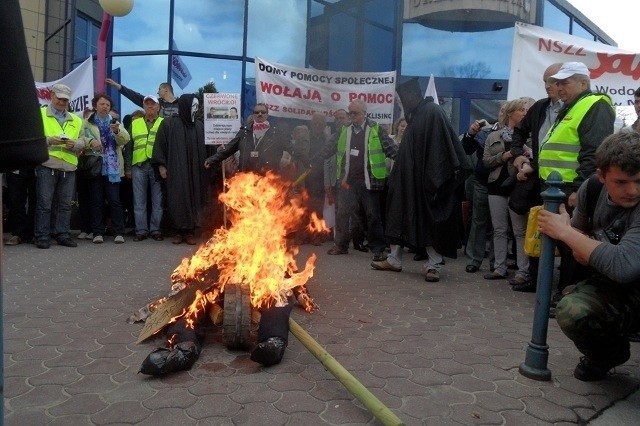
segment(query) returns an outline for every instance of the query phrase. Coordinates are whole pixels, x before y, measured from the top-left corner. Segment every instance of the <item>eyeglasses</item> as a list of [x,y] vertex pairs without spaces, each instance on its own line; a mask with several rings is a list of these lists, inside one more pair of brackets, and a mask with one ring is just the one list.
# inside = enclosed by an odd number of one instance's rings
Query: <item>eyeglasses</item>
[[269,112],[265,111],[253,111],[253,114],[258,115],[265,115]]
[[69,102],[69,99],[63,98],[58,98],[60,97],[56,98],[59,100],[57,101],[65,102]]
[[354,111],[349,111],[348,114],[350,116],[355,116],[360,114],[362,112]]

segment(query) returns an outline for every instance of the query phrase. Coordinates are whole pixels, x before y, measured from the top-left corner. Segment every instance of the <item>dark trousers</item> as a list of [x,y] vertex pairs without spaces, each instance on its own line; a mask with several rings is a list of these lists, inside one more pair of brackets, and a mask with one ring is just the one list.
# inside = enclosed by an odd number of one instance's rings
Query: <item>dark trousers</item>
[[32,239],[34,231],[34,216],[36,204],[36,179],[34,169],[21,170],[16,173],[10,172],[6,174],[7,184],[8,227],[12,234],[21,238],[23,241],[28,242]]
[[103,185],[103,193],[108,203],[112,227],[115,234],[118,235],[124,235],[125,231],[123,210],[121,201],[120,200],[120,182],[109,182],[108,177],[103,177],[102,181]]
[[102,176],[98,176],[93,178],[77,178],[76,181],[78,196],[78,211],[80,219],[80,230],[88,234],[100,235],[104,234],[103,212],[104,210],[104,199],[102,193]]
[[368,244],[374,254],[382,253],[385,247],[380,208],[380,191],[372,191],[367,189],[364,180],[349,182],[347,186],[340,186],[338,192],[338,197],[336,217],[336,236],[335,240],[336,246],[346,250],[348,248],[350,237],[349,226],[349,222],[354,212],[362,206],[364,209],[367,222],[368,236]]

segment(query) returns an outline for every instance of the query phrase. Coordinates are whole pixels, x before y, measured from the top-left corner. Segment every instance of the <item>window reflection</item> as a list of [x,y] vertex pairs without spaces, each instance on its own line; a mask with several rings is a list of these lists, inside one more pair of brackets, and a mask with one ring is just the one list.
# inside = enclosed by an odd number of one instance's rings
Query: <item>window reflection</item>
[[564,33],[568,34],[570,30],[570,19],[568,15],[563,12],[554,5],[547,0],[544,5],[544,11],[543,24],[545,28],[556,30]]
[[305,63],[307,11],[307,1],[293,0],[280,0],[276,3],[270,0],[253,0],[248,3],[247,56],[252,57],[260,56],[272,61],[300,67],[304,67]]
[[509,78],[514,27],[499,30],[468,33],[457,33],[432,29],[416,23],[406,23],[403,27],[402,60],[402,75],[430,75],[464,78],[486,78],[505,79]]
[[113,24],[114,29],[113,44],[113,51],[118,52],[135,51],[166,50],[169,46],[169,0],[155,0],[151,1],[141,1],[135,2],[135,6],[129,14],[123,17],[115,17]]
[[572,34],[576,36],[580,37],[593,41],[595,40],[595,36],[577,21],[575,19],[573,22],[572,30]]
[[242,51],[244,19],[244,2],[239,1],[213,2],[209,0],[176,0],[174,10],[173,37],[179,49],[185,51],[219,54],[240,55]]

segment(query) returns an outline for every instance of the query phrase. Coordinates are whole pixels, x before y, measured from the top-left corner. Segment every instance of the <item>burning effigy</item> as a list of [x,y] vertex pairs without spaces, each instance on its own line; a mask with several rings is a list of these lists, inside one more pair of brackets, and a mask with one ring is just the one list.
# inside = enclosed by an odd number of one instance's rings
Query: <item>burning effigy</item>
[[203,324],[210,320],[216,325],[223,325],[223,343],[231,348],[248,349],[251,321],[258,322],[257,343],[251,352],[251,359],[266,366],[279,363],[286,347],[289,330],[289,316],[294,302],[310,313],[317,308],[305,285],[313,275],[316,258],[315,253],[309,256],[302,270],[298,269],[295,258],[300,249],[287,237],[304,227],[309,232],[320,233],[329,232],[322,220],[306,211],[303,198],[289,196],[291,183],[270,172],[263,175],[252,173],[238,173],[226,182],[226,190],[218,197],[227,209],[230,225],[215,230],[213,236],[190,257],[183,259],[171,275],[172,290],[168,296],[148,304],[130,317],[129,322],[146,321],[138,342],[164,331],[167,338],[167,346],[153,350],[141,366],[140,373],[158,375],[190,368],[200,355],[203,339]]

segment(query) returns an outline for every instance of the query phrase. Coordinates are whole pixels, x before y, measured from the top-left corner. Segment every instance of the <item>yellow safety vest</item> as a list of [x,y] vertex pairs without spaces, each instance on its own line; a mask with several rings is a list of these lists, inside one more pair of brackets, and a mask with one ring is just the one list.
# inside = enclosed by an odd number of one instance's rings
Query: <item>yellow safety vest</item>
[[578,128],[584,117],[593,105],[598,101],[603,99],[611,106],[611,100],[607,95],[597,94],[589,94],[575,103],[560,122],[550,128],[547,134],[546,141],[542,146],[539,153],[539,175],[541,179],[546,180],[552,171],[557,170],[561,175],[564,183],[571,183],[578,175],[576,171],[579,165],[578,158],[581,146],[578,132]]
[[[81,118],[71,113],[72,121],[66,121],[61,125],[56,117],[47,115],[47,107],[42,107],[41,112],[45,136],[50,137],[55,137],[64,134],[71,140],[75,140],[79,139],[83,124]],[[55,157],[75,166],[78,164],[78,158],[76,153],[72,150],[61,144],[62,145],[48,145],[49,157]]]
[[[369,127],[369,137],[367,142],[368,146],[369,163],[373,177],[380,180],[385,179],[387,175],[385,156],[379,136],[378,130],[379,126],[378,123],[373,123],[373,125]],[[337,143],[337,154],[336,158],[337,164],[337,178],[339,181],[342,177],[342,164],[345,160],[346,152],[346,144],[348,129],[349,126],[344,126]]]
[[164,118],[159,116],[149,130],[147,127],[144,116],[136,119],[132,123],[131,136],[133,140],[133,144],[132,165],[143,163],[152,157],[153,148],[157,132],[160,125]]

